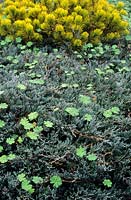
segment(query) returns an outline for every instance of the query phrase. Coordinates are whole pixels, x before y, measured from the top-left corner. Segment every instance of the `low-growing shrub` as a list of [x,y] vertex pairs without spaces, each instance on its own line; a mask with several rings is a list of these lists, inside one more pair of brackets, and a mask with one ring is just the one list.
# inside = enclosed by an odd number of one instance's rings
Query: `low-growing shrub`
[[65,44],[69,46],[79,47],[87,42],[98,43],[102,41],[112,40],[128,33],[128,22],[122,18],[127,14],[123,7],[124,6],[122,2],[118,2],[116,6],[110,3],[106,0],[98,0],[100,1],[89,0],[43,0],[35,2],[32,0],[6,0],[0,4],[0,36],[8,36],[13,39],[19,36],[23,38],[26,41],[46,41],[51,41],[55,42],[59,44]]
[[[27,46],[18,44],[14,46],[1,40],[0,47],[1,54],[0,58],[0,157],[0,196],[2,200],[20,199],[21,200],[41,200],[45,199],[49,200],[94,199],[100,200],[104,199],[117,200],[129,200],[131,195],[130,185],[131,167],[131,143],[130,145],[131,136],[130,132],[131,128],[131,86],[130,55],[129,50],[125,58],[126,64],[120,61],[115,63],[115,72],[111,64],[111,59],[102,64],[99,60],[89,59],[89,63],[83,63],[83,60],[76,60],[75,56],[70,56],[66,53],[54,49],[52,53],[48,53],[44,48],[40,50],[35,48],[32,50]],[[112,58],[112,49],[105,53]],[[118,57],[115,53],[114,59]]]

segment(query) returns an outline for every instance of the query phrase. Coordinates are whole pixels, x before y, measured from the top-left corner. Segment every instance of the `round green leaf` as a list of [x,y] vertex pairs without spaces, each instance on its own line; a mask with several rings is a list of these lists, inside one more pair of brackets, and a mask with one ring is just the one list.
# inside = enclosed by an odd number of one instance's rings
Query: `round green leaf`
[[11,154],[8,155],[8,160],[12,160],[16,158],[16,155],[11,153]]
[[57,188],[62,185],[62,181],[61,177],[56,175],[57,176],[52,176],[50,179],[50,183],[53,184],[53,187]]
[[86,114],[84,117],[84,119],[90,122],[92,120],[92,116],[90,114]]
[[98,158],[97,157],[93,152],[91,155],[90,153],[87,157],[88,160],[90,161],[94,161]]
[[89,96],[83,95],[79,95],[79,101],[84,104],[86,105],[91,103],[91,98]]
[[76,155],[81,158],[86,155],[86,149],[84,147],[80,146],[80,147],[76,149]]
[[28,133],[27,131],[27,135],[26,133],[27,137],[28,137],[32,140],[37,140],[39,136],[39,134],[34,132],[29,131]]
[[112,112],[109,108],[109,110],[105,110],[103,114],[105,118],[109,118],[112,117]]
[[4,163],[8,162],[8,156],[6,155],[2,155],[0,158],[0,163]]
[[30,121],[35,120],[38,116],[38,112],[30,112],[32,113],[28,114],[28,117]]
[[79,110],[77,108],[73,107],[67,107],[65,110],[67,113],[74,117],[79,115]]
[[23,138],[22,137],[18,137],[18,140],[17,138],[18,143],[22,144],[21,143],[23,142]]
[[17,86],[18,89],[22,90],[26,90],[27,87],[24,85],[19,83]]
[[0,120],[0,128],[4,127],[5,126],[5,122],[2,120]]
[[112,181],[109,179],[104,179],[103,184],[105,185],[103,186],[112,187]]
[[31,182],[26,179],[22,181],[21,185],[22,189],[30,193],[31,195],[34,191],[34,190],[31,184],[29,183]]
[[119,114],[120,110],[118,107],[112,107],[111,109],[112,113],[117,114]]
[[41,177],[37,176],[33,176],[33,177],[32,181],[36,184],[40,184],[43,183],[43,179]]
[[0,103],[0,109],[6,109],[8,106],[8,104],[4,103]]
[[13,138],[7,138],[6,140],[6,144],[7,143],[10,145],[15,143],[15,139]]
[[50,121],[44,121],[44,125],[49,128],[52,128],[53,127],[53,123]]
[[26,174],[22,173],[17,176],[17,177],[20,182],[24,181],[26,178],[25,179],[25,175]]

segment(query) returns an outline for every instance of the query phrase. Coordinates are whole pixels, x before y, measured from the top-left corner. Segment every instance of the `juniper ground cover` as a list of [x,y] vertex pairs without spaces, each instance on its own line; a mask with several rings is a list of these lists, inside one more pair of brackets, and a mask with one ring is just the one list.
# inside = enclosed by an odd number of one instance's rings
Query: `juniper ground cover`
[[[25,44],[19,36],[14,42],[8,38],[1,38],[0,43],[0,196],[2,200],[62,200],[69,200],[73,199],[80,200],[131,200],[131,37],[130,34],[120,39],[107,43],[99,43],[97,46],[90,43],[85,44],[81,49],[69,50],[65,46],[38,45],[30,41]],[[128,12],[127,20],[130,22],[130,2],[126,1],[126,8]]]

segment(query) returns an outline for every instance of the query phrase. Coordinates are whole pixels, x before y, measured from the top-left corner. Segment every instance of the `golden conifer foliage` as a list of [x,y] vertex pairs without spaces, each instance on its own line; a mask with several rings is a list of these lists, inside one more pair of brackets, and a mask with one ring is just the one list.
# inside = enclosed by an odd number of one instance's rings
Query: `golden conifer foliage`
[[127,14],[123,8],[124,6],[123,2],[119,2],[116,6],[110,3],[106,0],[41,0],[40,2],[36,2],[32,0],[6,0],[0,4],[0,36],[8,36],[14,39],[19,36],[23,38],[26,41],[39,41],[46,40],[46,37],[50,38],[53,41],[61,43],[66,43],[72,46],[79,47],[88,42],[96,43],[113,39],[118,38],[128,33],[128,22],[123,19],[123,16]]

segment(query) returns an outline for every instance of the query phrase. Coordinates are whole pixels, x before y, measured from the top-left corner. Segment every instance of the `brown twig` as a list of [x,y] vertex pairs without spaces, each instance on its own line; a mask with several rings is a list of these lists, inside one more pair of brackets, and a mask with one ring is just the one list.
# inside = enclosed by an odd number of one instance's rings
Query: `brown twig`
[[91,139],[98,141],[102,141],[105,139],[103,137],[99,136],[93,136],[86,133],[84,133],[84,134],[75,129],[72,130],[70,129],[73,136],[76,137],[78,135],[81,137],[83,137]]

